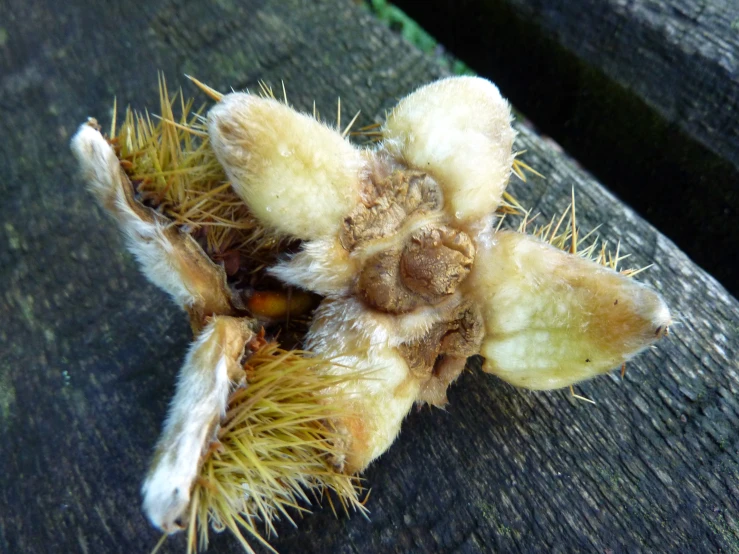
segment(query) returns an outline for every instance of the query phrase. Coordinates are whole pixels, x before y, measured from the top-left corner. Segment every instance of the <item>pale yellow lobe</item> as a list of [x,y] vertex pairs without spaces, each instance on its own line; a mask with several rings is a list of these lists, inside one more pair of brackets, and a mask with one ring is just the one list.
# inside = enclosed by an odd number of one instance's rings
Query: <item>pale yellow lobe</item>
[[473,77],[456,77],[442,80],[426,85],[400,101],[388,118],[382,129],[384,140],[383,147],[394,156],[416,169],[429,172],[439,183],[444,193],[446,212],[462,225],[471,224],[494,211],[500,200],[509,178],[513,161],[512,146],[515,134],[511,126],[510,108],[494,84],[484,79]]
[[669,311],[660,296],[653,290],[605,267],[561,251],[530,236],[504,231],[496,234],[479,247],[475,266],[465,285],[469,294],[477,298],[482,308],[486,331],[481,353],[485,358],[483,369],[517,386],[533,389],[549,389],[560,388],[611,370],[654,342],[664,334],[671,321]]
[[208,117],[208,131],[214,151],[238,194],[264,226],[279,233],[303,239],[314,239],[336,235],[344,217],[359,203],[360,179],[366,165],[359,151],[334,130],[276,100],[243,93],[225,95],[210,111]]
[[[421,384],[410,372],[408,365],[396,348],[400,333],[395,319],[366,308],[355,298],[324,300],[316,313],[305,343],[309,350],[333,362],[324,370],[334,375],[350,375],[358,371],[365,372],[363,378],[350,380],[341,386],[348,402],[350,415],[334,421],[346,441],[344,470],[350,473],[363,471],[371,462],[387,450],[397,437],[402,423],[417,398]],[[413,329],[413,321],[408,320],[403,328]]]

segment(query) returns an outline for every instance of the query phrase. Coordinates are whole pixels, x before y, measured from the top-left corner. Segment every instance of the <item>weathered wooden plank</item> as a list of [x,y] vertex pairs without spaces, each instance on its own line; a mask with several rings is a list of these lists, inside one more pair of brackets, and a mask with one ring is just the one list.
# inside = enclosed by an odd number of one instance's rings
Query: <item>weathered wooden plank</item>
[[690,0],[472,0],[420,3],[398,0],[399,4],[445,46],[479,72],[496,81],[514,104],[536,123],[541,132],[551,136],[608,187],[673,240],[700,265],[714,275],[735,295],[739,293],[739,276],[732,258],[739,249],[736,215],[739,210],[739,128],[736,114],[739,107],[739,13],[735,1],[697,2]]
[[[442,74],[437,65],[345,2],[255,1],[211,4],[182,0],[101,5],[91,2],[1,4],[7,36],[0,46],[1,192],[0,269],[3,291],[0,301],[0,445],[0,552],[137,552],[149,550],[159,537],[140,514],[138,490],[190,335],[185,317],[138,274],[132,259],[123,252],[117,231],[90,199],[75,176],[67,143],[78,122],[91,113],[105,121],[113,95],[138,107],[154,103],[158,68],[176,85],[189,72],[222,89],[285,80],[292,102],[307,109],[315,97],[323,114],[331,113],[338,94],[348,114],[362,108],[366,124],[414,87]],[[657,263],[643,278],[661,289],[680,322],[669,339],[630,365],[624,382],[606,376],[583,386],[581,392],[597,400],[596,406],[571,401],[566,392],[532,393],[518,390],[477,372],[466,373],[451,391],[448,411],[426,410],[410,415],[399,442],[367,472],[371,518],[334,518],[327,508],[305,518],[297,531],[283,524],[274,545],[282,552],[419,552],[653,550],[731,551],[739,546],[739,435],[738,302],[667,240],[536,135],[522,127],[518,147],[529,149],[526,159],[549,177],[513,187],[522,200],[548,217],[567,206],[570,187],[576,186],[583,226],[605,223],[601,235],[620,239],[636,265]],[[239,552],[238,544],[225,534],[215,539],[212,552]],[[182,537],[168,541],[163,551],[182,552]]]

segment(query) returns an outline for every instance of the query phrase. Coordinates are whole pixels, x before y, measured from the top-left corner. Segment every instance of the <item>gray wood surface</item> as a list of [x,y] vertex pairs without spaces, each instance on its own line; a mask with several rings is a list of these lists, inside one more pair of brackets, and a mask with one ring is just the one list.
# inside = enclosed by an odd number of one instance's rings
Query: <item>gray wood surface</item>
[[540,132],[551,136],[620,198],[644,216],[735,295],[739,294],[739,270],[734,260],[739,249],[739,124],[739,3],[732,0],[433,0],[425,3],[399,0],[396,2],[450,50],[478,72],[494,80],[519,109],[535,122]]
[[[402,95],[443,73],[439,67],[349,2],[258,1],[204,3],[193,0],[113,3],[0,0],[0,283],[0,552],[147,552],[159,538],[141,514],[139,490],[190,335],[186,317],[139,274],[113,225],[91,199],[75,174],[67,141],[88,114],[107,122],[113,95],[137,107],[156,104],[156,72],[163,69],[172,86],[185,83],[182,74],[192,74],[220,89],[254,87],[259,79],[286,84],[291,102],[308,109],[315,97],[322,114],[332,113],[339,94],[347,115],[361,108],[363,125],[378,117]],[[425,409],[410,415],[398,443],[366,472],[371,517],[335,518],[327,508],[305,517],[296,529],[282,524],[273,544],[281,552],[342,552],[739,551],[739,338],[737,301],[655,229],[623,205],[549,143],[521,126],[517,147],[529,149],[525,159],[548,177],[513,186],[518,198],[548,217],[566,207],[571,186],[576,188],[583,228],[602,223],[601,236],[620,240],[634,265],[656,263],[642,278],[662,291],[678,320],[669,338],[631,364],[623,382],[615,374],[583,384],[579,392],[598,401],[596,406],[572,400],[567,392],[534,393],[518,390],[477,371],[467,372],[450,391],[447,411]],[[240,552],[237,543],[226,534],[215,537],[210,552]],[[166,542],[163,552],[183,552],[181,536]]]

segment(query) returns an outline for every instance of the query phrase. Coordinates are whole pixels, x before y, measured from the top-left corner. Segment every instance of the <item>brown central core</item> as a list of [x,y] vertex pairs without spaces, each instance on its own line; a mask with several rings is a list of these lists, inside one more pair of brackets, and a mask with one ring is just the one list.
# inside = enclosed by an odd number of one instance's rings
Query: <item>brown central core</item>
[[422,306],[437,304],[454,293],[457,287],[469,273],[474,257],[474,248],[469,237],[464,233],[443,225],[435,225],[426,227],[412,234],[403,241],[369,257],[362,267],[356,287],[358,295],[371,307],[392,314],[406,313]]
[[374,172],[369,180],[364,203],[345,219],[340,239],[342,244],[362,266],[353,292],[373,309],[389,314],[399,315],[434,306],[448,314],[435,322],[424,336],[399,346],[398,350],[408,363],[411,379],[421,382],[420,400],[440,406],[446,404],[446,388],[462,371],[468,357],[478,352],[483,335],[482,320],[478,310],[468,303],[460,302],[452,306],[441,303],[452,298],[458,287],[470,272],[475,256],[475,247],[469,235],[451,226],[443,212],[443,195],[435,180],[423,172],[379,164],[380,170]]
[[468,234],[444,224],[441,210],[443,199],[438,185],[428,174],[408,169],[397,169],[388,175],[373,180],[369,199],[346,218],[340,240],[345,248],[364,258],[355,291],[369,306],[384,312],[395,314],[406,313],[422,306],[437,304],[454,293],[458,286],[467,276],[474,260],[474,247]]
[[412,375],[421,382],[421,389],[418,400],[441,407],[447,403],[446,392],[449,384],[455,380],[464,369],[467,358],[479,352],[484,333],[484,326],[478,310],[471,303],[462,303],[447,321],[442,321],[432,326],[428,333],[418,340],[401,345],[398,350],[406,360]]

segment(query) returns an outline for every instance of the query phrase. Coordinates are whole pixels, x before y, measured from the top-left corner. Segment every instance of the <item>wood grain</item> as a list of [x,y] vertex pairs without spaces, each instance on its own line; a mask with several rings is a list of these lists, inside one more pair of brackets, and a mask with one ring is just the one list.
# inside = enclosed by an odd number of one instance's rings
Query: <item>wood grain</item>
[[[181,75],[192,74],[219,89],[254,87],[260,78],[277,86],[284,79],[291,102],[307,110],[314,99],[327,118],[341,95],[345,118],[361,108],[363,125],[372,122],[415,86],[443,75],[441,68],[348,2],[259,1],[204,3],[193,0],[102,4],[84,1],[27,3],[2,0],[0,32],[0,216],[0,319],[0,552],[147,552],[159,538],[141,514],[139,490],[190,336],[186,317],[139,274],[110,220],[94,205],[76,175],[67,144],[78,123],[90,114],[108,122],[112,97],[137,107],[155,104],[157,70],[163,70],[171,85],[189,87]],[[548,177],[512,185],[519,199],[547,218],[565,208],[574,185],[583,228],[603,224],[599,234],[620,243],[634,265],[656,264],[642,278],[662,291],[678,320],[670,337],[630,365],[623,383],[616,374],[584,384],[578,391],[598,402],[596,406],[572,400],[567,392],[535,393],[517,390],[477,371],[467,372],[451,390],[448,411],[424,409],[408,417],[399,442],[366,473],[371,517],[335,518],[327,507],[299,521],[298,530],[284,523],[273,543],[280,552],[679,551],[739,551],[739,369],[738,302],[670,242],[579,169],[574,161],[521,125],[517,148],[529,150],[524,159]],[[240,552],[238,544],[225,533],[214,539],[210,552]],[[164,552],[184,552],[184,540],[179,536],[165,543]]]

